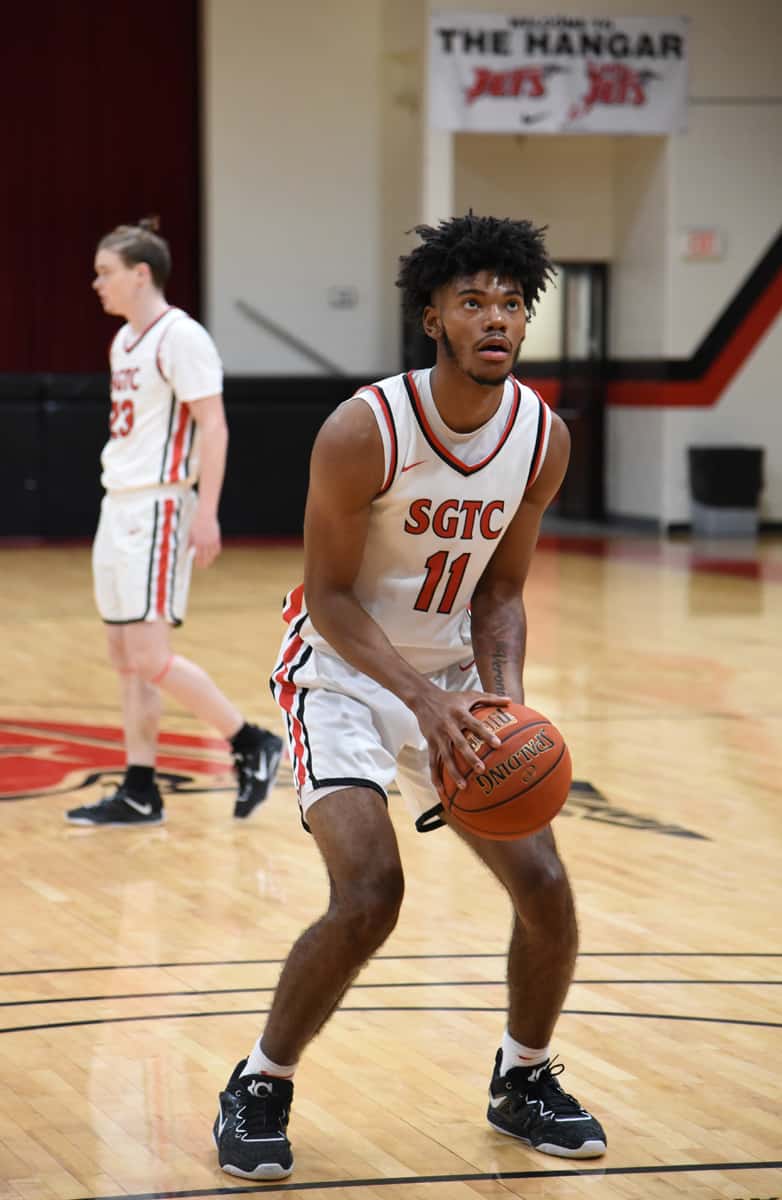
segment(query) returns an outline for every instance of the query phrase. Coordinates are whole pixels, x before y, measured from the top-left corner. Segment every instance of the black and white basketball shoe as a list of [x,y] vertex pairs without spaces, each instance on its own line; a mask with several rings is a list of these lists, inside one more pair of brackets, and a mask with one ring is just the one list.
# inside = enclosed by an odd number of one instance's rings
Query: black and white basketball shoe
[[213,1134],[221,1168],[228,1174],[250,1179],[279,1179],[288,1176],[293,1168],[292,1148],[286,1133],[294,1084],[289,1080],[261,1074],[240,1075],[246,1064],[246,1059],[238,1063],[225,1089],[219,1096],[219,1108],[213,1129]]
[[282,739],[269,731],[258,729],[259,738],[252,749],[241,751],[233,750],[234,769],[237,777],[238,790],[234,808],[234,817],[241,819],[248,817],[267,797],[274,783],[279,767],[282,750]]
[[165,819],[161,794],[155,784],[152,790],[141,795],[131,794],[123,783],[114,793],[94,804],[81,806],[67,811],[65,820],[76,825],[100,827],[123,827],[158,824]]
[[500,1075],[501,1053],[498,1049],[489,1092],[488,1121],[499,1132],[519,1139],[540,1152],[567,1158],[591,1158],[605,1154],[606,1136],[600,1123],[571,1095],[563,1091],[557,1079],[565,1065],[550,1059],[538,1066],[513,1068],[504,1075]]

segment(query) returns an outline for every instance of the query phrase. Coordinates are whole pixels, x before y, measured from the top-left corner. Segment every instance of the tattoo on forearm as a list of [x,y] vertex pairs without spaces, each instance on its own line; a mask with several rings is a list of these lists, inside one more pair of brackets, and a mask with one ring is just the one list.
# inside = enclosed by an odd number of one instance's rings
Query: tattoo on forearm
[[507,653],[507,648],[505,643],[497,643],[491,657],[491,671],[493,684],[496,691],[502,695],[505,691],[505,671],[508,660]]

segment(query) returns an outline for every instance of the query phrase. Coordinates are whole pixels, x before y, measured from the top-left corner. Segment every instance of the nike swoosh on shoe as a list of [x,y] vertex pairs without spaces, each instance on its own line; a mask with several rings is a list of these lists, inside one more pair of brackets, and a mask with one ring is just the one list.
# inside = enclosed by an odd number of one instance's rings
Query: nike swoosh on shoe
[[126,804],[140,814],[146,816],[152,815],[154,808],[153,804],[150,802],[143,803],[132,799],[128,795],[124,795],[122,798],[125,804]]

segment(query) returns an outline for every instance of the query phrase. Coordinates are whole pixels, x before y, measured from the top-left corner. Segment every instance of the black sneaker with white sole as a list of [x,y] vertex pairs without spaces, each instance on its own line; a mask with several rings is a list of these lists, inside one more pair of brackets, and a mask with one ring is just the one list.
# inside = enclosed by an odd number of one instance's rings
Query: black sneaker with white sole
[[563,1091],[557,1079],[564,1069],[564,1064],[551,1059],[540,1065],[528,1068],[513,1068],[504,1075],[500,1075],[501,1051],[498,1050],[489,1092],[488,1121],[499,1132],[519,1139],[540,1152],[567,1158],[591,1158],[605,1154],[606,1137],[601,1125],[573,1096]]
[[289,1175],[293,1168],[292,1148],[286,1134],[294,1084],[289,1080],[261,1074],[240,1075],[246,1064],[246,1058],[238,1063],[225,1089],[219,1096],[219,1110],[212,1130],[221,1168],[228,1174],[250,1179],[280,1179]]
[[71,823],[84,826],[103,827],[122,827],[158,824],[164,820],[163,801],[156,785],[152,791],[139,795],[131,795],[123,783],[113,794],[94,804],[86,805],[69,810],[66,814],[66,820]]
[[234,808],[234,817],[241,819],[248,817],[258,805],[265,800],[276,778],[282,751],[282,739],[269,731],[259,729],[258,741],[251,750],[233,751],[234,767],[238,784],[238,791]]

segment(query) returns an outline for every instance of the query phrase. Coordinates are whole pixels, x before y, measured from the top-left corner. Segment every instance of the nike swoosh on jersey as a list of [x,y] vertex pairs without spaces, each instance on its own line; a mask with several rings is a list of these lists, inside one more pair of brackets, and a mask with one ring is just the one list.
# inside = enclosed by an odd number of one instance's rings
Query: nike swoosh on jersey
[[419,465],[424,465],[428,460],[419,460],[410,464],[409,464],[402,468],[400,474],[410,470]]

